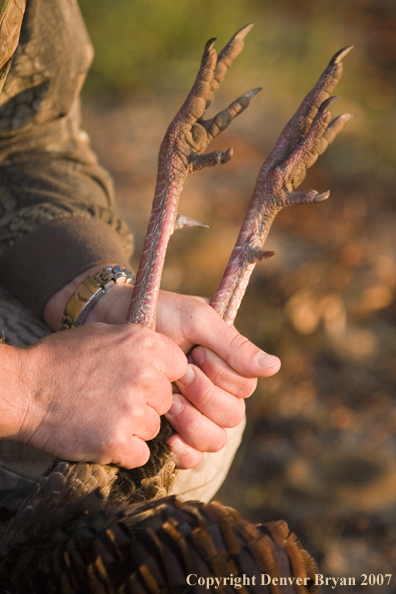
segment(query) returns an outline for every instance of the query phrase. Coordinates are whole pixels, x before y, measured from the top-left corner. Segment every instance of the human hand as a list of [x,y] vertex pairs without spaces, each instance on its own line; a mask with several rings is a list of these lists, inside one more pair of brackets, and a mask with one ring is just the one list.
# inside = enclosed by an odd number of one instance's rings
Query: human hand
[[194,345],[198,345],[191,352],[194,364],[190,364],[184,377],[175,382],[181,394],[174,394],[172,407],[165,416],[178,433],[170,438],[168,442],[172,449],[179,468],[190,468],[198,464],[204,451],[218,451],[226,444],[227,436],[225,429],[237,426],[244,419],[245,409],[244,399],[250,396],[255,390],[258,377],[267,377],[276,373],[280,367],[279,359],[262,351],[244,337],[232,326],[227,325],[207,303],[204,299],[161,291],[157,312],[157,330],[170,338],[187,353]]
[[[177,468],[192,468],[198,464],[204,451],[213,452],[223,448],[227,440],[226,428],[237,426],[243,419],[245,412],[244,399],[252,394],[256,387],[258,377],[267,377],[277,372],[280,367],[279,359],[263,352],[238,333],[235,328],[224,323],[203,298],[185,296],[161,291],[157,311],[157,331],[168,337],[187,354],[194,345],[199,345],[191,352],[195,365],[189,365],[186,374],[175,383],[182,394],[174,394],[172,406],[166,416],[178,434],[170,436],[169,442]],[[85,324],[100,322],[111,324],[124,324],[132,294],[133,286],[121,283],[111,288],[89,312]],[[55,328],[59,328],[61,315],[68,297],[72,291],[70,287],[53,298],[46,310],[48,322]],[[102,269],[102,265],[83,274],[74,284]]]
[[[14,427],[8,427],[8,434],[0,436],[30,445],[62,458],[78,461],[91,461],[102,464],[113,463],[128,468],[138,467],[146,463],[150,454],[146,441],[156,436],[160,426],[160,416],[167,412],[172,402],[171,382],[183,376],[188,365],[183,353],[173,342],[162,335],[138,325],[119,325],[92,324],[45,337],[26,349],[4,346],[7,352],[17,356],[17,369],[24,371],[19,374],[19,389],[15,395],[13,418],[17,418]],[[19,411],[19,416],[15,414],[15,406]]]
[[[258,377],[267,377],[277,372],[280,367],[279,359],[263,352],[245,338],[233,327],[226,324],[203,298],[186,296],[161,291],[157,311],[157,331],[168,337],[187,353],[196,345],[192,352],[193,364],[189,364],[186,374],[175,382],[181,394],[174,394],[172,406],[165,416],[177,432],[168,442],[172,449],[175,462],[178,468],[190,468],[196,466],[202,458],[202,452],[214,452],[223,448],[227,440],[226,428],[236,427],[243,419],[245,412],[245,399],[255,391]],[[100,320],[112,324],[121,324],[126,316],[132,291],[132,286],[121,284],[112,289],[90,312],[87,322]]]

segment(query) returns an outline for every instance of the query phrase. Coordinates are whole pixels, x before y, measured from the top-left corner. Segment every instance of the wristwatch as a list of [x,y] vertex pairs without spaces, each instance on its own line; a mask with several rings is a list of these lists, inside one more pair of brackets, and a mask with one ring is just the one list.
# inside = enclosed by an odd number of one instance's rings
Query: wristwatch
[[114,266],[108,266],[93,276],[88,276],[79,284],[70,298],[65,308],[62,318],[61,329],[69,329],[76,326],[82,325],[88,314],[92,308],[106,292],[118,282],[132,284],[135,282],[135,278],[131,271],[119,265]]

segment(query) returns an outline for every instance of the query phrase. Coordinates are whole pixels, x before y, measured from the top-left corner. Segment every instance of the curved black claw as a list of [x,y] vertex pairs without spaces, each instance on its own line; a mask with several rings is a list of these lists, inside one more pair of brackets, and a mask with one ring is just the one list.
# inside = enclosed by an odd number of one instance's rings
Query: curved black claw
[[338,96],[331,96],[323,102],[320,106],[318,110],[319,113],[323,113],[323,112],[327,111],[328,107],[334,102],[340,99],[340,97]]
[[331,59],[329,63],[329,66],[336,65],[334,64],[339,64],[346,55],[352,50],[354,46],[352,44],[351,46],[347,46],[339,50]]

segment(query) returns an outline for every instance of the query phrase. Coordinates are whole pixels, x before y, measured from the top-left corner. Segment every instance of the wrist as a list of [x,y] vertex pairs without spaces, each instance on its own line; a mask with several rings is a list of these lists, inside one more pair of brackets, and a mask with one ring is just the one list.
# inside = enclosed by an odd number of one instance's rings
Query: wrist
[[0,408],[1,412],[0,421],[0,438],[12,439],[18,441],[18,437],[21,433],[24,420],[29,412],[31,400],[31,387],[29,379],[29,372],[27,362],[27,349],[11,346],[4,344],[0,344],[0,372],[2,379],[0,386]]
[[92,323],[121,324],[125,323],[134,287],[133,285],[124,283],[115,283],[115,285],[108,291],[101,298],[92,308],[89,312],[84,322],[84,325]]
[[[105,283],[101,280],[95,280],[94,277],[100,273],[107,267],[114,267],[118,265],[112,263],[103,263],[94,266],[80,274],[56,293],[47,303],[43,315],[44,320],[55,332],[61,328],[62,318],[66,307],[70,308],[69,302],[71,298],[73,305],[72,310],[76,312],[80,318],[80,323],[90,323],[97,321],[111,323],[107,321],[106,317],[113,317],[111,310],[110,303],[114,302],[114,298],[108,300],[108,295],[118,286],[118,282],[113,282],[112,278],[109,283]],[[80,291],[81,282],[85,284],[82,287],[84,296],[82,300],[77,294],[77,287]],[[97,294],[94,299],[89,298],[89,303],[86,303],[86,297],[88,297],[98,288]],[[121,285],[125,283],[125,279],[119,279]],[[84,286],[88,281],[89,289]],[[104,303],[98,308],[99,304],[104,300]],[[125,323],[125,319],[117,323]]]

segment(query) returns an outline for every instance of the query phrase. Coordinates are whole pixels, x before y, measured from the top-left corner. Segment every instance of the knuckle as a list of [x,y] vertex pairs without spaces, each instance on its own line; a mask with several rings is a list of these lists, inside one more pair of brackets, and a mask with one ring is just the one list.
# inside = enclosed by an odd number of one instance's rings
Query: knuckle
[[221,429],[220,431],[216,431],[216,437],[217,438],[213,437],[212,442],[208,446],[207,451],[211,452],[215,452],[219,451],[224,448],[228,440],[227,434],[225,430]]
[[213,385],[218,386],[222,386],[226,383],[227,377],[227,373],[224,367],[221,365],[214,364],[210,359],[210,356],[208,356],[202,368],[204,371],[206,376],[209,377]]
[[137,395],[135,394],[141,392],[144,394],[151,391],[156,384],[159,374],[155,367],[147,365],[141,365],[136,371],[134,377],[134,383],[137,389],[130,392],[133,392],[132,397]]
[[124,324],[119,327],[119,331],[121,334],[123,339],[128,347],[137,348],[144,351],[148,350],[149,351],[155,347],[156,343],[156,334],[152,330],[141,325],[133,324]]
[[151,414],[147,415],[145,423],[146,427],[147,439],[152,439],[158,435],[160,428],[161,422],[160,417],[158,414],[154,413],[155,414]]
[[257,386],[257,379],[255,378],[247,378],[242,381],[238,387],[237,396],[244,399],[250,397],[254,392]]
[[103,464],[111,462],[117,457],[117,453],[122,443],[122,438],[120,438],[120,432],[116,427],[112,426],[113,427],[108,427],[106,433],[102,437],[102,439],[98,449],[98,454],[97,459],[100,460],[98,463]]
[[177,379],[185,374],[187,370],[188,365],[188,361],[186,356],[180,348],[175,345],[176,347],[173,354],[172,359],[169,363],[169,371],[171,375]]
[[197,412],[194,416],[194,418],[190,423],[188,430],[190,436],[193,437],[200,437],[202,432],[202,427],[204,418],[202,414],[198,413],[198,410]]
[[194,400],[195,405],[199,407],[203,407],[207,405],[213,398],[214,394],[214,390],[212,386],[209,386],[209,387],[198,390]]
[[242,421],[244,419],[246,408],[244,400],[236,399],[233,406],[231,410],[229,410],[224,422],[223,426],[227,428],[232,428],[238,426]]
[[145,442],[141,442],[142,446],[141,451],[138,455],[138,459],[136,464],[135,462],[132,467],[137,467],[144,466],[149,460],[151,454],[149,448]]
[[[97,453],[95,457],[95,462],[99,464],[117,464],[126,468],[132,468],[144,465],[148,460],[150,456],[150,451],[144,440],[127,429],[128,424],[124,425],[120,427],[115,424],[107,429],[106,433],[102,437],[101,441],[97,449]],[[156,415],[150,416],[144,413],[144,421],[141,426],[147,434],[146,439],[152,439],[157,435],[160,427],[160,418]]]
[[194,331],[199,331],[202,327],[203,318],[207,320],[209,323],[211,319],[218,318],[218,314],[216,314],[212,308],[204,301],[199,299],[194,299],[194,311],[189,320],[190,325]]
[[172,404],[173,398],[173,392],[172,385],[168,382],[164,382],[164,385],[162,390],[161,391],[161,411],[158,413],[161,415],[165,414],[170,408]]
[[[156,348],[157,344],[157,338],[155,332],[142,326],[141,325],[139,334],[138,343],[139,349],[150,352]],[[136,345],[136,341],[135,342]]]
[[130,469],[143,466],[147,463],[150,457],[150,451],[146,443],[142,440],[136,437],[132,437],[131,444],[129,449],[130,453],[124,454],[120,461],[116,462],[121,466],[127,469]]
[[163,376],[162,378],[158,378],[158,382],[156,386],[155,392],[152,392],[149,402],[156,412],[160,415],[166,414],[170,408],[172,404],[172,386],[170,382],[166,380]]
[[251,342],[245,337],[237,332],[233,337],[230,342],[230,345],[232,349],[238,351],[242,351],[251,350],[252,346],[253,346]]

